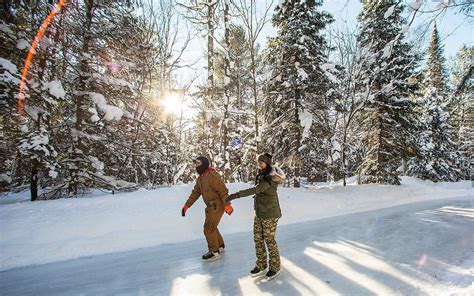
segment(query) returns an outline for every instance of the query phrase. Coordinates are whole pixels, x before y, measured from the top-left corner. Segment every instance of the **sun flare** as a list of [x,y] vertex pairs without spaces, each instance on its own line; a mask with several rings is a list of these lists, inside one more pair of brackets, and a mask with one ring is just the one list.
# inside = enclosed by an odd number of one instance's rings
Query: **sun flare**
[[164,96],[164,97],[161,103],[167,113],[176,114],[180,114],[182,109],[184,109],[183,102],[181,96],[177,93],[169,93]]

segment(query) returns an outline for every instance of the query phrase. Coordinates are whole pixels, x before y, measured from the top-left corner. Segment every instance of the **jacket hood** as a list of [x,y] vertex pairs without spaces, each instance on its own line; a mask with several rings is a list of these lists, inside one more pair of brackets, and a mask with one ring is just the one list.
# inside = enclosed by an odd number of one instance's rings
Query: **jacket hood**
[[286,175],[281,168],[277,167],[278,166],[273,166],[271,172],[270,170],[269,176],[271,176],[272,180],[273,181],[278,184],[282,184],[284,183],[286,179]]

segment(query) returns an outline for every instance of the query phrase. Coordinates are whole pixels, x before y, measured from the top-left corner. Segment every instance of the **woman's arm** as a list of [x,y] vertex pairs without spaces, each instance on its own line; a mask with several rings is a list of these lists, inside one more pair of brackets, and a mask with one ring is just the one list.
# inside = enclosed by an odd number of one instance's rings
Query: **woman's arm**
[[265,191],[271,187],[270,183],[267,181],[261,181],[255,186],[251,188],[244,190],[239,191],[238,193],[239,197],[243,197],[248,196],[255,195]]

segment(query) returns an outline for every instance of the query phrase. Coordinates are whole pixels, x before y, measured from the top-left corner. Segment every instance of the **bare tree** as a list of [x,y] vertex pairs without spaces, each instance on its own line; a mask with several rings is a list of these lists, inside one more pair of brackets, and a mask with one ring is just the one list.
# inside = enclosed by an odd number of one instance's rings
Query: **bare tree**
[[271,20],[271,10],[274,6],[275,1],[273,0],[266,1],[262,5],[263,1],[258,1],[259,5],[257,7],[257,0],[234,0],[232,3],[237,16],[245,29],[248,37],[248,44],[245,44],[249,47],[251,62],[253,103],[254,107],[255,147],[257,153],[260,149],[260,136],[259,138],[260,125],[259,121],[260,113],[259,106],[261,105],[259,99],[259,91],[257,73],[258,67],[257,63],[258,49],[258,43],[257,41],[264,27]]
[[198,26],[205,26],[207,33],[207,94],[204,98],[204,107],[203,105],[204,117],[203,128],[206,135],[204,147],[209,147],[212,145],[211,140],[209,135],[211,131],[211,124],[212,118],[210,118],[209,113],[211,110],[214,103],[215,93],[214,64],[215,52],[215,32],[217,25],[217,17],[216,13],[218,6],[218,0],[208,0],[204,1],[196,0],[190,0],[185,3],[180,2],[176,3],[181,7],[185,9],[186,13],[186,18],[192,23]]

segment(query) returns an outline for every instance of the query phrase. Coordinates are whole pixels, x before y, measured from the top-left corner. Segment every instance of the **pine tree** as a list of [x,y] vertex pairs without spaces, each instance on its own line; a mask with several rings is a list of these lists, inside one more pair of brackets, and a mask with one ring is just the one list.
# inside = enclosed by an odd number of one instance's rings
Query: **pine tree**
[[421,132],[419,137],[420,153],[420,157],[413,159],[410,163],[408,173],[414,176],[435,181],[457,181],[459,178],[459,155],[457,151],[456,138],[456,134],[454,129],[451,124],[450,115],[448,112],[448,105],[447,76],[444,65],[445,61],[443,54],[443,48],[440,40],[438,31],[435,24],[433,28],[431,39],[428,50],[428,55],[423,84],[423,93],[424,93],[422,105]]
[[[16,4],[10,3],[6,11],[16,11],[17,15],[12,14],[11,23],[7,30],[3,30],[6,34],[7,40],[6,44],[14,42],[15,47],[20,50],[21,57],[16,50],[3,54],[12,56],[16,66],[9,62],[1,64],[9,66],[3,76],[3,82],[8,82],[5,95],[7,99],[6,108],[1,110],[11,114],[5,118],[5,123],[9,128],[8,136],[13,136],[8,144],[13,144],[17,147],[5,147],[13,150],[6,154],[16,156],[11,163],[10,173],[14,181],[20,183],[29,182],[32,202],[38,198],[40,187],[52,185],[52,181],[58,176],[59,165],[53,137],[53,128],[59,103],[65,99],[65,94],[60,77],[65,73],[61,71],[65,62],[61,59],[58,47],[54,45],[60,42],[63,34],[59,25],[62,19],[61,15],[55,18],[49,25],[38,45],[32,42],[36,33],[36,28],[40,26],[52,7],[45,2],[34,6],[26,5],[22,3]],[[17,76],[13,69],[22,67],[26,65],[28,70],[22,78],[24,83],[21,93],[12,96],[12,92],[19,90]],[[24,59],[28,51],[31,58],[27,64]],[[17,88],[11,89],[12,83],[17,84]],[[14,122],[17,126],[8,126]],[[31,51],[30,46],[35,46]]]
[[361,26],[358,39],[363,49],[361,60],[363,70],[360,85],[359,96],[367,98],[365,108],[366,145],[368,146],[368,151],[359,169],[362,178],[360,182],[375,183],[400,184],[398,167],[402,164],[402,160],[416,152],[413,137],[416,129],[415,120],[414,103],[409,97],[413,87],[409,84],[409,79],[414,73],[416,59],[413,55],[411,50],[412,46],[404,40],[403,26],[405,22],[401,15],[404,7],[401,1],[394,0],[388,1],[367,1],[363,3],[363,9],[358,18]]
[[20,119],[18,115],[18,101],[17,94],[20,83],[24,56],[26,56],[28,48],[18,48],[17,45],[26,42],[29,36],[25,29],[23,32],[19,27],[29,27],[28,20],[24,20],[14,13],[15,11],[24,12],[20,4],[12,1],[4,1],[3,7],[0,11],[0,24],[1,28],[0,33],[0,69],[0,192],[9,190],[16,186],[20,185],[25,181],[22,172],[18,173],[19,164],[21,157],[17,149],[21,132],[20,127]]
[[[318,1],[287,0],[277,6],[272,21],[273,25],[278,28],[277,37],[269,39],[267,59],[271,69],[271,75],[265,85],[266,98],[263,109],[265,128],[262,134],[264,144],[261,148],[274,154],[279,162],[286,168],[294,186],[299,188],[302,164],[303,130],[300,117],[304,110],[308,110],[312,115],[326,118],[327,107],[326,103],[328,87],[328,81],[321,67],[326,60],[327,45],[321,32],[325,26],[333,21],[332,17],[327,13],[318,11],[317,7],[323,5]],[[316,120],[312,124],[320,124],[320,121]],[[323,120],[322,125],[328,123]]]
[[455,90],[452,96],[451,102],[452,118],[453,125],[458,133],[458,150],[460,154],[460,166],[462,178],[467,180],[472,179],[474,160],[474,98],[472,94],[474,90],[474,82],[472,77],[473,69],[472,58],[474,55],[474,47],[470,47],[463,45],[460,49],[454,61],[452,71],[454,87]]

